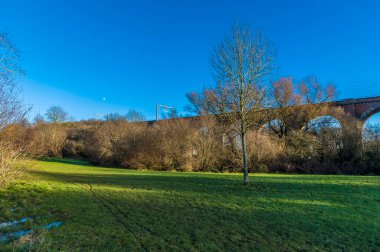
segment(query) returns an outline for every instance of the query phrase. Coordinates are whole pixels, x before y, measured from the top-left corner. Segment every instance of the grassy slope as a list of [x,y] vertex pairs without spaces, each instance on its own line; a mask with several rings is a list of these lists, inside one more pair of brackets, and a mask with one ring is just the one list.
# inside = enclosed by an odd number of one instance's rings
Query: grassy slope
[[[241,185],[241,174],[182,173],[135,171],[94,167],[82,165],[65,160],[37,161],[31,168],[24,179],[6,191],[0,191],[0,221],[18,218],[24,216],[37,216],[32,222],[28,222],[25,227],[40,225],[55,220],[64,220],[63,226],[43,233],[39,231],[32,235],[44,238],[42,243],[34,241],[34,245],[41,249],[74,251],[79,250],[88,250],[115,251],[136,249],[153,250],[161,249],[170,250],[240,250],[244,249],[273,250],[345,250],[380,251],[380,177],[352,176],[280,175],[251,175],[251,185],[247,189]],[[5,250],[18,243],[0,244]],[[22,208],[13,212],[8,209],[17,206]]]

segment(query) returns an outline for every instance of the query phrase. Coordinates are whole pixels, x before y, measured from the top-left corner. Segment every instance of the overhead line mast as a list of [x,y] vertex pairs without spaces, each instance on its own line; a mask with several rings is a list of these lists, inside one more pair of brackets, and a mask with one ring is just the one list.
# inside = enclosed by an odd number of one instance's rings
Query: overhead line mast
[[170,109],[171,109],[173,115],[175,110],[174,107],[172,107],[164,105],[157,104],[156,107],[156,121],[158,121],[159,114],[158,111],[159,113],[159,108]]

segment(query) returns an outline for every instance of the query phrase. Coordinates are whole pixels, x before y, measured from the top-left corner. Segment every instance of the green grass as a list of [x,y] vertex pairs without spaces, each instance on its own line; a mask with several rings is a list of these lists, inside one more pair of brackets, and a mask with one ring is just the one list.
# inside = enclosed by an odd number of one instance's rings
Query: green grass
[[[100,251],[167,250],[171,251],[186,250],[201,251],[224,250],[230,251],[251,250],[284,251],[297,250],[380,251],[380,178],[373,176],[265,175],[251,175],[251,186],[245,187],[241,184],[242,174],[191,173],[136,171],[95,167],[73,160],[64,160],[54,159],[29,163],[28,171],[24,178],[6,190],[0,191],[0,222],[31,215],[34,219],[19,227],[28,228],[59,220],[65,222],[61,227],[32,233],[28,238],[0,244],[0,250],[15,249],[82,251]],[[17,210],[9,211],[17,206]]]

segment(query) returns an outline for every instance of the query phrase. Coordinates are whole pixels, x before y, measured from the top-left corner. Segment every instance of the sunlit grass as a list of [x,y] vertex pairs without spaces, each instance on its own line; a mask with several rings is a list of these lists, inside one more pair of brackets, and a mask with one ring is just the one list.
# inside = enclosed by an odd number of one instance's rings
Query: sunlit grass
[[[59,228],[31,234],[40,242],[21,242],[16,241],[0,245],[5,249],[17,248],[21,249],[30,248],[42,250],[63,250],[68,251],[83,250],[113,251],[128,250],[302,250],[350,250],[375,251],[380,249],[380,177],[362,176],[333,176],[268,174],[252,175],[250,187],[243,187],[240,174],[190,173],[139,171],[93,167],[85,163],[72,160],[57,160],[29,162],[28,174],[16,184],[6,190],[0,191],[0,221],[11,220],[26,216],[35,216],[34,220],[19,228],[33,227],[55,220],[64,221],[63,225]],[[20,210],[9,211],[15,208]]]

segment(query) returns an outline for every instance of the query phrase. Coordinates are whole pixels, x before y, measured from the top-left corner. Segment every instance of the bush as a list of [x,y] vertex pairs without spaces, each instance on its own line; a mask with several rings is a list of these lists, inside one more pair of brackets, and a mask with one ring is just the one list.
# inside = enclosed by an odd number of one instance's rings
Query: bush
[[[187,119],[163,120],[150,126],[143,122],[129,122],[124,120],[110,121],[100,121],[54,124],[39,124],[27,129],[29,137],[25,142],[30,142],[39,155],[83,159],[102,166],[122,167],[132,169],[168,170],[189,171],[240,172],[242,167],[241,150],[238,137],[226,128],[219,124],[212,118],[191,118]],[[347,117],[343,117],[342,121],[343,128],[327,128],[314,132],[293,129],[282,137],[266,132],[259,133],[255,131],[247,132],[247,144],[249,153],[249,167],[251,172],[286,172],[309,173],[347,173],[352,174],[379,173],[380,161],[379,140],[367,141],[362,147],[361,140],[360,124]]]
[[256,173],[268,173],[269,169],[268,171],[268,168],[266,164],[258,164],[254,170]]
[[31,139],[31,143],[34,147],[36,154],[40,156],[57,157],[62,157],[64,147],[66,142],[67,136],[67,130],[66,126],[62,124],[56,123],[46,124],[42,123],[37,125],[36,125],[31,133],[32,134]]
[[28,140],[29,134],[28,127],[27,129],[26,125],[21,124],[13,124],[3,129],[0,133],[0,187],[4,187],[13,181],[21,174],[23,170],[23,166],[22,161],[33,156],[34,149],[27,143],[30,143],[29,138]]

